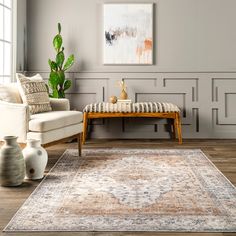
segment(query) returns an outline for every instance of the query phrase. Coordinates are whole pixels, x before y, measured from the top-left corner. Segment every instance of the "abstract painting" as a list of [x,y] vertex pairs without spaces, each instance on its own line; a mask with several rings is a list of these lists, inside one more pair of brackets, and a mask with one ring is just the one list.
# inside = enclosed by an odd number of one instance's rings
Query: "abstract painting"
[[104,56],[104,64],[153,64],[153,4],[111,4],[104,4]]

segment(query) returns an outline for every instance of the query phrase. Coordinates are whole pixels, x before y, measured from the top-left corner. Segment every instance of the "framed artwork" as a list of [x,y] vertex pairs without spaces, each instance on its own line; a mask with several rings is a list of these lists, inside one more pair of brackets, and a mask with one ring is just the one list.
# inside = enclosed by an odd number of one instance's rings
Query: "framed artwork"
[[153,64],[153,4],[148,3],[146,4],[124,4],[120,3],[120,4],[109,3],[104,5],[104,30],[103,34],[104,40],[104,51],[103,55],[104,59],[104,64],[143,64],[149,65]]

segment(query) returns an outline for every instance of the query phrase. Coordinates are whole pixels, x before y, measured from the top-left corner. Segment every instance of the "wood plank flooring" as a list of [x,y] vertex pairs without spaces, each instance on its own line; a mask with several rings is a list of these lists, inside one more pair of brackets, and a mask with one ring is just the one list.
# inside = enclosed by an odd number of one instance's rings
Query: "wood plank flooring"
[[[91,141],[88,141],[83,148],[107,148],[116,147],[139,148],[201,148],[209,158],[236,187],[236,140],[184,140],[183,145],[180,145],[176,142],[169,140],[95,140]],[[125,236],[123,235],[132,236],[136,235],[153,236],[174,236],[172,235],[183,236],[189,235],[196,236],[236,236],[236,233],[173,233],[135,232],[85,232],[81,233],[69,232],[51,232],[29,233],[5,233],[1,232],[16,212],[41,181],[26,181],[22,186],[15,188],[8,188],[0,187],[0,236],[6,235],[17,236],[27,236],[31,235],[36,236],[45,235],[54,236],[58,235],[73,236],[75,235],[80,236]],[[48,172],[67,148],[77,148],[77,143],[68,143],[66,144],[61,144],[48,148],[47,149],[49,156],[49,160],[46,171]],[[30,220],[29,218],[24,220]]]

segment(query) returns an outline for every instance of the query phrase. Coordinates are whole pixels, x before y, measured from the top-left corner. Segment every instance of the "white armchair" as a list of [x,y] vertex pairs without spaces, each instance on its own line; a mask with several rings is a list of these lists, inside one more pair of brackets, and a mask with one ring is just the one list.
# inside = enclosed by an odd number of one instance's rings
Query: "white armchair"
[[76,111],[70,111],[70,105],[68,99],[49,99],[52,107],[52,111],[30,115],[28,106],[22,103],[17,86],[15,83],[8,85],[0,85],[0,138],[6,135],[14,135],[18,137],[18,143],[26,143],[26,139],[39,139],[43,146],[48,146],[65,140],[69,138],[77,138],[78,142],[79,155],[81,155],[81,142],[83,126],[83,116],[82,112]]

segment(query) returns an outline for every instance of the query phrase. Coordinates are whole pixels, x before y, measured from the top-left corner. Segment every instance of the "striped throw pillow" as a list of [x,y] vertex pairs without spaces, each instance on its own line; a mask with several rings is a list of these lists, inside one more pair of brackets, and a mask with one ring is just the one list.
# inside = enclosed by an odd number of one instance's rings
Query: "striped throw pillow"
[[28,105],[31,114],[34,114],[43,112],[47,112],[52,110],[50,103],[49,97],[46,85],[42,77],[38,74],[32,77],[27,77],[22,74],[17,74],[17,80],[19,88],[19,91],[22,98],[23,103]]

